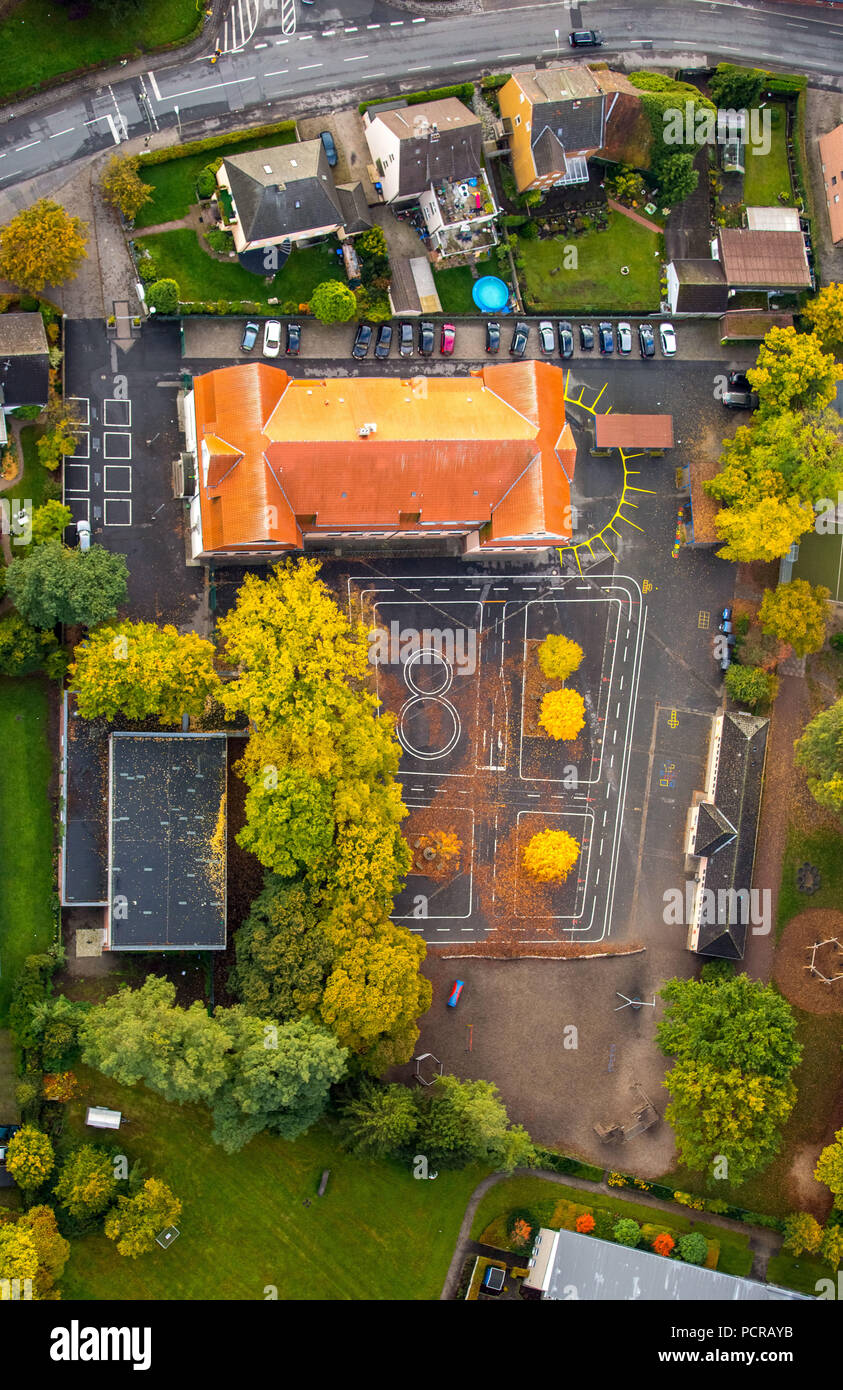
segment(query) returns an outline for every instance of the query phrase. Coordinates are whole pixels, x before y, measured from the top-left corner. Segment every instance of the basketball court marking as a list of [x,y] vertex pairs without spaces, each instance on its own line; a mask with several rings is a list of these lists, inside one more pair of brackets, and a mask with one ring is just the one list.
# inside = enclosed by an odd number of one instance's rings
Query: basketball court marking
[[[82,426],[90,426],[90,399],[86,397],[76,396],[70,396],[65,399],[68,406],[73,403],[74,407],[70,412],[70,418],[72,423]],[[76,409],[74,405],[78,404],[85,409]]]
[[109,526],[132,526],[132,504],[130,498],[104,497],[104,525]]
[[132,444],[131,435],[127,433],[105,432],[103,439],[103,458],[108,459],[120,459],[129,460],[132,456]]
[[104,492],[132,492],[132,470],[131,465],[115,464],[104,464]]
[[131,401],[127,399],[111,398],[105,398],[103,402],[103,422],[104,426],[131,428],[132,420]]
[[65,493],[90,492],[90,467],[88,463],[68,461],[65,462],[64,477]]
[[65,457],[73,459],[86,459],[90,458],[90,433],[85,430],[81,430],[76,435],[76,452]]

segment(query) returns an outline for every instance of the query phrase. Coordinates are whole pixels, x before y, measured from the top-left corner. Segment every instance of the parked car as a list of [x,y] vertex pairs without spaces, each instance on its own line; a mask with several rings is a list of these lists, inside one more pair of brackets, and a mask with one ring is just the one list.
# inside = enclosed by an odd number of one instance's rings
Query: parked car
[[655,356],[655,335],[652,326],[647,323],[640,323],[638,329],[640,357],[645,358],[651,358]]
[[581,30],[571,31],[568,38],[569,44],[572,48],[587,47],[598,47],[603,45],[603,37],[601,32],[593,29],[587,30]]
[[538,328],[539,340],[541,351],[546,354],[552,354],[555,349],[555,339],[552,321],[544,320],[539,323]]
[[618,347],[621,354],[630,354],[632,350],[632,331],[631,326],[628,322],[624,321],[618,324]]
[[747,376],[744,372],[738,371],[734,371],[727,374],[727,382],[730,389],[738,391],[751,391],[751,386]]
[[390,352],[393,333],[392,326],[388,323],[381,323],[378,329],[374,352],[375,358],[382,360],[388,358]]
[[659,331],[662,353],[666,356],[673,356],[676,352],[676,338],[674,329],[672,323],[666,322],[660,325]]
[[91,543],[91,528],[90,523],[87,519],[83,519],[76,522],[76,527],[79,549],[82,553],[89,551]]
[[601,322],[598,326],[599,348],[600,353],[604,355],[609,355],[613,353],[614,349],[614,336],[613,327],[610,322]]
[[725,673],[729,668],[731,664],[731,649],[728,642],[723,647],[718,664],[721,673]]
[[500,348],[501,328],[500,321],[486,321],[485,346],[486,353],[497,354]]
[[432,355],[434,350],[435,333],[433,321],[421,320],[418,327],[418,350],[421,355],[428,357]]
[[440,335],[440,355],[453,355],[455,344],[455,334],[456,332],[454,323],[443,323]]
[[265,357],[275,358],[279,355],[281,344],[281,331],[282,327],[280,321],[275,319],[268,319],[264,330],[263,353]]
[[574,346],[573,331],[572,324],[566,320],[558,321],[557,330],[558,334],[559,352],[562,357],[566,359],[570,358],[573,354]]
[[733,630],[732,619],[733,610],[730,606],[726,606],[722,609],[718,626],[718,631],[725,634],[731,634]]
[[511,356],[520,357],[524,357],[529,336],[530,326],[523,321],[516,321],[513,332],[509,351]]
[[245,326],[242,335],[240,347],[242,352],[251,352],[254,348],[261,332],[260,324],[253,321],[248,321]]
[[373,331],[372,326],[366,323],[360,323],[357,328],[352,349],[352,356],[358,360],[365,358],[368,353],[371,344]]
[[399,355],[404,357],[413,355],[414,343],[413,325],[406,321],[401,321],[399,325]]
[[580,324],[579,329],[579,333],[580,347],[582,351],[592,351],[594,347],[594,331],[592,326],[588,324]]
[[286,336],[285,351],[286,355],[299,355],[301,344],[301,324],[297,322],[288,322],[286,330]]
[[331,168],[336,167],[338,160],[338,155],[333,137],[329,131],[326,130],[321,132],[319,137],[324,148],[328,163]]
[[759,395],[754,391],[732,390],[725,393],[722,399],[722,403],[726,408],[750,411],[757,410],[759,405]]
[[464,988],[465,982],[461,980],[457,979],[453,986],[447,1002],[448,1007],[454,1008],[457,1004]]

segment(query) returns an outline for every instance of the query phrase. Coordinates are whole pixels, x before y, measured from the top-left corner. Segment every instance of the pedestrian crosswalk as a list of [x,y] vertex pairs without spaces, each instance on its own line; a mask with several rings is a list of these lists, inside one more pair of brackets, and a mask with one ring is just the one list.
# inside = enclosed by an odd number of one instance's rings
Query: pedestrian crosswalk
[[[224,21],[223,40],[220,46],[223,53],[239,52],[250,42],[256,32],[260,16],[262,0],[235,0]],[[294,4],[294,0],[286,0],[286,3]]]

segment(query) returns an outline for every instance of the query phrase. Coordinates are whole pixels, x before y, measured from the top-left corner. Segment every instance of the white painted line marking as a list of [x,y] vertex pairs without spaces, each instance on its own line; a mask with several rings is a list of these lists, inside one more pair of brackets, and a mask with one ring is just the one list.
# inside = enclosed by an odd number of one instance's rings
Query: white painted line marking
[[276,40],[275,42],[277,46],[283,45],[288,43],[290,39],[286,39]]
[[366,60],[369,55],[358,55],[342,59],[345,62],[357,61]]
[[264,74],[266,77],[278,75],[285,75],[289,73],[289,68],[284,70],[278,70]]
[[416,71],[429,70],[430,65],[420,65],[418,66],[408,67],[407,71],[411,72]]
[[413,24],[418,24],[426,22],[424,18],[414,18],[412,21]]
[[379,24],[370,24],[366,26],[367,30],[375,30],[380,28],[382,26]]
[[40,138],[19,147],[18,146],[14,152],[19,153],[40,143],[41,143]]
[[262,43],[256,43],[254,46],[255,49],[261,49],[269,46],[268,42],[264,42]]
[[499,58],[514,58],[522,56],[517,52],[515,53],[507,53],[498,55]]
[[307,41],[315,37],[311,34],[306,34],[302,35],[297,35],[299,41]]
[[147,76],[149,77],[153,92],[157,101],[161,101],[163,99],[155,77],[151,71],[148,71]]
[[57,138],[71,132],[75,130],[75,127],[71,127],[59,132],[54,133],[49,137],[50,139]]
[[306,70],[320,67],[324,65],[323,63],[316,63],[312,64],[306,65],[301,65],[298,70]]
[[603,827],[605,827],[605,825],[608,813],[608,810],[604,810],[602,822]]
[[403,21],[394,21],[390,23],[390,27],[403,27]]
[[604,838],[602,836],[601,838],[598,853],[602,855],[604,842]]
[[380,73],[365,74],[362,79],[364,81],[375,78],[387,76],[385,72],[378,72]]

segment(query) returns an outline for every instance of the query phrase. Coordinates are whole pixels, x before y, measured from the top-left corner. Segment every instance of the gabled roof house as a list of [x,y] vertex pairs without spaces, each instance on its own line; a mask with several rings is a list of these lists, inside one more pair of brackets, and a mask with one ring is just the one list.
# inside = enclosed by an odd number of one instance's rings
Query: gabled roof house
[[230,226],[238,254],[280,244],[307,242],[342,230],[349,235],[368,229],[372,225],[361,183],[336,185],[321,140],[317,139],[239,154],[226,157],[216,175],[219,186],[228,190],[234,205],[235,220]]

